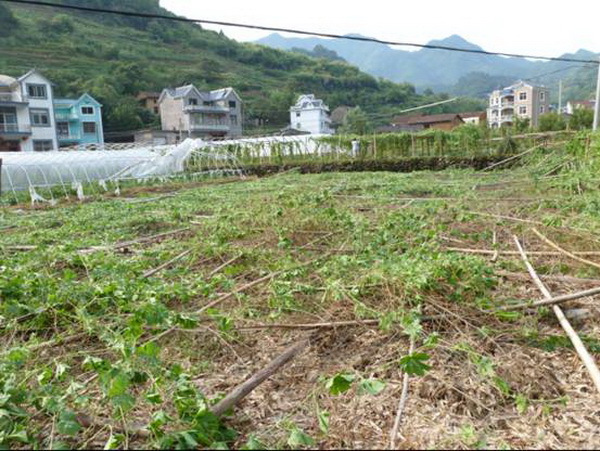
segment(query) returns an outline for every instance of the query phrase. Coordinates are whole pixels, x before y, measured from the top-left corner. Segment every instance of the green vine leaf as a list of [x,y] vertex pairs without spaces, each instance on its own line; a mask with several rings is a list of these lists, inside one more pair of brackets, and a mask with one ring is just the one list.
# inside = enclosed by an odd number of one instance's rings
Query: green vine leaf
[[430,356],[425,353],[413,353],[403,357],[400,361],[400,366],[403,371],[409,375],[414,376],[422,376],[431,369],[431,366],[427,365],[425,361],[429,360]]
[[350,374],[338,373],[333,377],[327,380],[326,384],[326,388],[328,389],[330,394],[334,395],[338,395],[345,392],[349,390],[352,384],[356,377],[355,375]]

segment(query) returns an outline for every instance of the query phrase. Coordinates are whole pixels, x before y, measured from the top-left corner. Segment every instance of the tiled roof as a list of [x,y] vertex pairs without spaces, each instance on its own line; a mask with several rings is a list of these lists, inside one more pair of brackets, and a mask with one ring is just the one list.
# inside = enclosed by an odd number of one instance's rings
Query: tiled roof
[[398,116],[394,118],[392,122],[399,125],[403,124],[410,125],[427,124],[443,122],[451,122],[458,118],[458,119],[462,121],[459,115],[455,113],[448,113],[446,114],[427,115],[409,116]]

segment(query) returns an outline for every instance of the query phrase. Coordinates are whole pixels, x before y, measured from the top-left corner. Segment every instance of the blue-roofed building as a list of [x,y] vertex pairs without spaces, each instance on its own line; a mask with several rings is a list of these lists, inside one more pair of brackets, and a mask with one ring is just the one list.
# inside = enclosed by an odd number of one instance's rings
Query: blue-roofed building
[[77,99],[54,99],[54,106],[59,147],[95,145],[100,145],[104,144],[104,140],[102,120],[102,105],[98,102],[90,95],[86,93]]

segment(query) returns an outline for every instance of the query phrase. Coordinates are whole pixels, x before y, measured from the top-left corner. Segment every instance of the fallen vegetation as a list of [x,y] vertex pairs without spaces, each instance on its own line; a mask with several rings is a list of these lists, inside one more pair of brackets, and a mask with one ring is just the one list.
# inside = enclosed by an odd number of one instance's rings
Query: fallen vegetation
[[[0,213],[0,320],[2,347],[0,359],[0,445],[16,448],[316,448],[574,448],[598,448],[600,394],[552,311],[558,304],[592,358],[600,354],[600,311],[592,289],[600,286],[598,173],[600,142],[580,134],[565,146],[526,153],[519,167],[488,170],[454,169],[439,172],[282,174],[266,178],[188,186],[182,183],[156,201],[153,188],[122,192],[129,198],[99,198],[94,201],[33,208],[7,207]],[[542,295],[528,273],[514,235],[551,296]]]

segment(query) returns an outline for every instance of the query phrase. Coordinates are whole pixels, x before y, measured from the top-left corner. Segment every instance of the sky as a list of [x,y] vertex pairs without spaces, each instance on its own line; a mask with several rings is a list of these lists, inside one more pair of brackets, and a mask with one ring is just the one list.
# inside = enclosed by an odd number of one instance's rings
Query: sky
[[[177,14],[188,18],[230,22],[335,34],[357,33],[382,40],[423,44],[435,39],[441,39],[456,34],[488,51],[554,57],[584,49],[600,53],[600,35],[597,24],[600,5],[588,0],[571,0],[567,3],[514,0],[492,3],[481,0],[461,0],[452,2],[447,0],[395,0],[342,1],[312,0],[277,1],[273,0],[230,0],[225,3],[217,1],[179,0],[160,0],[161,6]],[[222,30],[229,37],[239,41],[253,41],[269,34],[271,32],[229,27],[217,27],[205,25],[207,29]],[[403,50],[415,50],[404,46]]]

